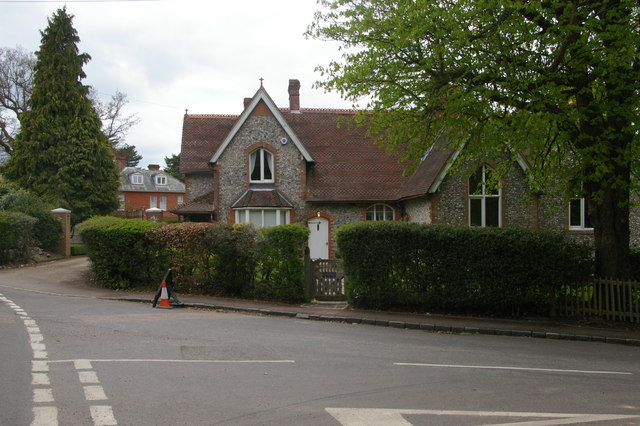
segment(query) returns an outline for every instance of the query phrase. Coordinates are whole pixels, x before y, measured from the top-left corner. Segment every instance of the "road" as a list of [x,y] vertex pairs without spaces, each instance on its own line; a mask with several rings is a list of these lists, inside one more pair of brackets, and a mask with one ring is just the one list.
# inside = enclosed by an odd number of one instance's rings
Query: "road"
[[[601,343],[479,335],[455,335],[357,325],[191,309],[156,310],[145,304],[108,300],[78,294],[75,298],[48,293],[46,276],[36,282],[16,284],[17,275],[0,274],[0,425],[9,425],[349,425],[455,425],[500,424],[544,425],[555,424],[640,424],[640,348]],[[51,273],[51,285],[60,280]]]

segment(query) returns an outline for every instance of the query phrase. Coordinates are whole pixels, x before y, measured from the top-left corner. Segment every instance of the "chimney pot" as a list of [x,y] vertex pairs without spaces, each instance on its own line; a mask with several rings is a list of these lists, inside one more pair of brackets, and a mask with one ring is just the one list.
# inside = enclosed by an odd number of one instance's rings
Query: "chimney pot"
[[290,108],[290,112],[300,112],[300,96],[299,92],[300,86],[300,81],[296,79],[290,79],[288,88]]
[[148,170],[156,171],[160,170],[160,166],[157,164],[149,164],[148,166]]

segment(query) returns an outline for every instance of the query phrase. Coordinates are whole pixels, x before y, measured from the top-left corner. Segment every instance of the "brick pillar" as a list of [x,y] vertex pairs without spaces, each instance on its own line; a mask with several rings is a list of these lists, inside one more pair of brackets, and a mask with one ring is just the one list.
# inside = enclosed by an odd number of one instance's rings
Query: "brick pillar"
[[157,208],[150,208],[145,211],[145,219],[151,221],[156,222],[160,222],[163,218],[163,212],[161,209]]
[[71,224],[70,219],[71,215],[71,211],[61,208],[58,208],[51,211],[56,215],[62,220],[63,226],[62,249],[62,254],[67,257],[71,256]]

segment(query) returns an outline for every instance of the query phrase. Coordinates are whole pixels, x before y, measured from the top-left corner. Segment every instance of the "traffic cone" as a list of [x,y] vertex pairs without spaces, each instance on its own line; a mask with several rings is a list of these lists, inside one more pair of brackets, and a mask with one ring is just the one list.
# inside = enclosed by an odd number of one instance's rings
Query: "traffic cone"
[[171,308],[171,306],[169,300],[167,288],[165,280],[162,281],[162,286],[160,298],[159,303],[156,307],[163,308]]

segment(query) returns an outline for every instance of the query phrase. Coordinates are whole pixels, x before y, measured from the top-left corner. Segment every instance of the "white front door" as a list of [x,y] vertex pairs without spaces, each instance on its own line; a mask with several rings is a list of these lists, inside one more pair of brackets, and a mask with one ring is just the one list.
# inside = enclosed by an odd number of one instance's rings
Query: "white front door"
[[316,217],[308,220],[308,226],[310,231],[309,242],[310,255],[311,259],[329,259],[329,222],[326,218]]

